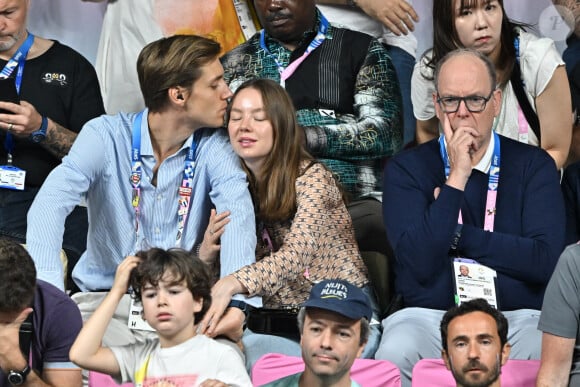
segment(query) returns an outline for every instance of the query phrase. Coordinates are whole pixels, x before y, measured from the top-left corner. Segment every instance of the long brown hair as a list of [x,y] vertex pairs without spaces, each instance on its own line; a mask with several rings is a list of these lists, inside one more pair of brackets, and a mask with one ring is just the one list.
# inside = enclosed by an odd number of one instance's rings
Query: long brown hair
[[[272,149],[262,164],[261,177],[257,178],[242,160],[242,164],[247,174],[254,202],[255,210],[258,219],[267,222],[287,220],[297,212],[295,182],[302,172],[300,166],[303,160],[313,160],[303,146],[304,136],[303,130],[298,125],[292,100],[284,89],[273,81],[266,79],[253,79],[242,84],[236,91],[232,99],[233,102],[240,91],[249,88],[257,90],[261,95],[267,119],[271,122],[273,133],[273,144]],[[229,120],[232,103],[230,103],[227,113],[227,122]]]

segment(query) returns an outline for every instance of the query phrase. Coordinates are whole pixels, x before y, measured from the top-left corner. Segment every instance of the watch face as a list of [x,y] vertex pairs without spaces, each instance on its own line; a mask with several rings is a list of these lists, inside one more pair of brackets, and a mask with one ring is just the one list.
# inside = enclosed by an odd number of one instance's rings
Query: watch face
[[15,371],[10,371],[9,375],[8,376],[8,381],[13,385],[21,385],[24,383],[25,379],[24,375],[22,373]]
[[46,136],[44,135],[46,134],[38,133],[33,133],[31,139],[33,142],[38,143],[44,140]]

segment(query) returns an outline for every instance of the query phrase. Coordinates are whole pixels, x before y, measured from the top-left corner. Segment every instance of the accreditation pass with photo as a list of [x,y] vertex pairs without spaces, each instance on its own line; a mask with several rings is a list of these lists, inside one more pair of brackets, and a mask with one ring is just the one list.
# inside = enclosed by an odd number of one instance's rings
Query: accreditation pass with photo
[[497,274],[496,271],[471,259],[463,258],[454,258],[452,263],[453,269],[455,288],[455,304],[459,305],[464,302],[478,298],[483,298],[493,307],[498,308],[496,285]]

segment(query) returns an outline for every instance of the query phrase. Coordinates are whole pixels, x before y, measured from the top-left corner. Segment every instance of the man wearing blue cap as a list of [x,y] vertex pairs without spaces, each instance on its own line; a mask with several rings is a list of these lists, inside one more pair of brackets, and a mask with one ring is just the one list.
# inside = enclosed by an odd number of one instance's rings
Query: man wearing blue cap
[[356,358],[360,356],[367,341],[369,333],[369,323],[372,313],[370,302],[361,289],[343,280],[326,280],[317,284],[312,288],[309,298],[303,305],[298,314],[298,324],[301,335],[300,341],[305,368],[304,372],[291,375],[265,385],[264,387],[318,387],[322,386],[345,387],[354,387],[359,385],[350,379],[350,369]]

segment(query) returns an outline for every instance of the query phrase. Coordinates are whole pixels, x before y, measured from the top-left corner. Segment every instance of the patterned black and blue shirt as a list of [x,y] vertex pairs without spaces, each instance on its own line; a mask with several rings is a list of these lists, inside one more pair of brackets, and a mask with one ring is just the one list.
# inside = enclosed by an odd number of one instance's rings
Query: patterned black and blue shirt
[[[285,88],[292,98],[300,125],[305,129],[307,149],[331,170],[354,200],[370,195],[381,199],[382,189],[382,164],[385,158],[394,155],[402,147],[402,113],[401,96],[395,70],[384,46],[377,40],[369,35],[330,25],[322,44],[309,55],[290,78],[285,81]],[[226,81],[234,92],[246,79],[267,78],[280,82],[280,75],[276,61],[284,67],[301,56],[315,36],[320,22],[320,14],[317,10],[317,22],[313,30],[305,33],[304,38],[295,50],[291,51],[266,33],[265,41],[268,51],[260,46],[260,33],[255,34],[251,39],[225,54],[222,59]]]

